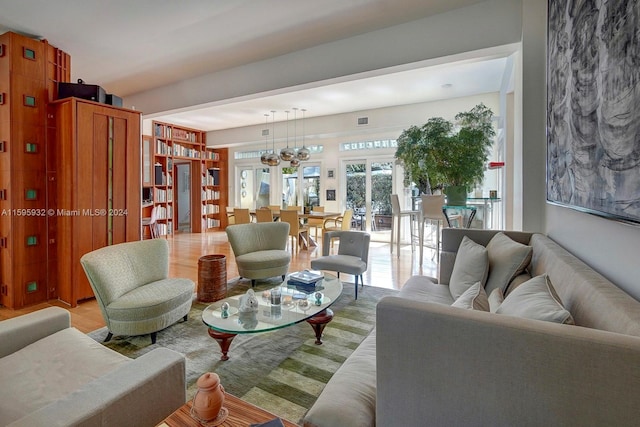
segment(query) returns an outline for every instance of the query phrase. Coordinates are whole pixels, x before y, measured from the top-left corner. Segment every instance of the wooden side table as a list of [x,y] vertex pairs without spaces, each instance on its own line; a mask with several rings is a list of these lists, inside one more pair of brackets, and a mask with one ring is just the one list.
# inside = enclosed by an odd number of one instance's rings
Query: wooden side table
[[[262,423],[273,419],[278,416],[254,405],[244,401],[226,392],[223,406],[229,410],[227,419],[219,427],[247,427],[253,423]],[[192,403],[191,399],[165,419],[158,427],[201,427],[200,423],[191,417],[190,412]],[[298,427],[297,425],[289,421],[282,419],[283,424],[287,427]]]

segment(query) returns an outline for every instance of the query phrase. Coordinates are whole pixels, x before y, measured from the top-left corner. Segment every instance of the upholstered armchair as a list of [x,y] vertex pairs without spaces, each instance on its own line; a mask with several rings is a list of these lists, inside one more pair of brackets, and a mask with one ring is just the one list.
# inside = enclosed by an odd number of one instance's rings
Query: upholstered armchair
[[185,278],[168,278],[168,260],[169,248],[166,239],[153,239],[119,244],[104,247],[85,254],[80,261],[92,288],[109,332],[105,340],[109,341],[113,335],[132,336],[150,334],[153,344],[156,340],[156,333],[182,319],[187,320],[194,294],[194,282]]
[[289,224],[285,222],[266,222],[260,223],[239,224],[228,226],[226,230],[229,242],[235,257],[239,275],[252,281],[252,286],[255,286],[256,280],[280,276],[285,279],[291,259],[291,255],[286,249],[289,232]]
[[[339,278],[341,272],[355,276],[355,299],[357,299],[358,293],[358,284],[359,278],[362,285],[364,285],[363,274],[368,268],[368,255],[370,243],[370,234],[359,231],[329,231],[324,234],[323,239],[323,255],[311,261],[311,269],[318,270],[336,271]],[[331,250],[329,242],[333,239],[339,239],[338,253],[333,255],[329,254]]]

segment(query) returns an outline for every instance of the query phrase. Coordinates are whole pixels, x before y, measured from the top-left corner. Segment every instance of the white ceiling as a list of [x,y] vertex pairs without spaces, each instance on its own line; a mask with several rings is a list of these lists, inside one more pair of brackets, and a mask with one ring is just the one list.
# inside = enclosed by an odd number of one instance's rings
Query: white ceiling
[[[481,0],[336,0],[175,0],[0,0],[0,33],[9,30],[48,40],[72,56],[72,82],[81,77],[86,83],[99,84],[109,92],[123,97],[192,77],[246,64],[470,5]],[[265,114],[272,110],[281,111],[295,107],[308,109],[307,117],[341,113],[499,91],[507,60],[503,57],[397,72],[300,90],[293,88],[291,92],[230,101],[178,113],[153,115],[157,118],[205,130],[212,130],[263,123]]]

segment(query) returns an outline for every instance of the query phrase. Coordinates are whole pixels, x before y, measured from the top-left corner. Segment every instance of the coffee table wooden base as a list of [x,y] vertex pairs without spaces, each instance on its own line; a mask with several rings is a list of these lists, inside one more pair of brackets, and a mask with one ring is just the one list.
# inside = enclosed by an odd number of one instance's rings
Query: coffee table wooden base
[[231,343],[236,336],[236,334],[226,333],[221,332],[208,328],[208,333],[210,337],[217,341],[220,347],[222,353],[221,360],[224,361],[229,360],[228,353]]
[[333,311],[329,308],[328,308],[308,319],[306,321],[311,325],[315,332],[316,338],[315,345],[322,345],[322,339],[321,341],[323,331],[326,325],[333,319],[334,315]]

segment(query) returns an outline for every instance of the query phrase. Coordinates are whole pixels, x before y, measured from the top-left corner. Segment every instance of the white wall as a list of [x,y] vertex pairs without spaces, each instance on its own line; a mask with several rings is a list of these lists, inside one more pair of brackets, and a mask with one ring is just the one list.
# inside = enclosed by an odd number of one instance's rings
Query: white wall
[[[525,229],[536,229],[540,226],[547,235],[640,301],[640,264],[637,256],[640,245],[640,227],[624,224],[567,208],[546,203],[545,183],[546,159],[546,136],[545,132],[546,90],[545,70],[546,52],[546,3],[538,0],[523,0],[523,69],[523,100],[523,133],[525,166],[523,172],[525,203],[523,207],[525,212]],[[533,217],[538,215],[544,219],[544,224]]]

